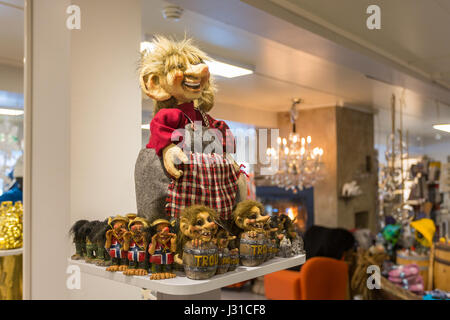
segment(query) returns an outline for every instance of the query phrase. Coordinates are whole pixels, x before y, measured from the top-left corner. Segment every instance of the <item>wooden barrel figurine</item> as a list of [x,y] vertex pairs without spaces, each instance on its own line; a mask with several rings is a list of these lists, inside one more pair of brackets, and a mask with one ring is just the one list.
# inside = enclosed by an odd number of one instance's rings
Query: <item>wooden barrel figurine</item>
[[264,262],[267,255],[267,247],[266,238],[264,234],[260,233],[254,238],[250,237],[247,232],[246,232],[241,235],[240,244],[240,261],[242,265],[251,267],[259,265]]
[[273,258],[274,246],[271,240],[272,239],[266,238],[266,241],[267,253],[264,261],[267,261]]
[[267,252],[267,256],[266,260],[269,260],[275,257],[277,250],[276,246],[276,242],[274,240],[270,239],[267,240],[267,245],[268,249]]
[[191,242],[187,242],[184,246],[183,251],[183,263],[185,272],[187,277],[191,279],[198,280],[208,279],[215,275],[217,270],[218,262],[218,250],[216,246],[211,242],[203,244],[198,247],[193,247]]
[[219,249],[218,250],[218,264],[216,274],[222,274],[227,272],[229,268],[230,264],[230,253],[228,249],[229,248],[221,248]]
[[239,253],[238,251],[236,252],[231,252],[230,255],[230,264],[228,270],[229,271],[234,271],[236,269],[239,264],[240,259],[239,258]]
[[397,251],[396,263],[399,265],[417,264],[419,267],[420,271],[420,275],[422,276],[424,283],[424,288],[427,288],[428,274],[429,258],[428,254],[427,256],[415,256],[405,255],[403,254],[399,251]]
[[450,245],[443,243],[435,243],[434,253],[433,278],[434,289],[439,289],[445,291],[450,291]]

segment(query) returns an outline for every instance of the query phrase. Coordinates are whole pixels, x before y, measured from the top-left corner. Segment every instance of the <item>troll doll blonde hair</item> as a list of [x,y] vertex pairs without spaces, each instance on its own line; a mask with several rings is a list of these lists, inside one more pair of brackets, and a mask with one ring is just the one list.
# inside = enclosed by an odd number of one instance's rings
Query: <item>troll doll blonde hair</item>
[[[201,63],[207,60],[211,60],[207,55],[193,44],[193,40],[188,38],[178,41],[159,35],[154,37],[153,41],[151,42],[153,47],[151,52],[145,51],[142,54],[139,69],[141,83],[141,87],[144,89],[149,76],[153,74],[166,77],[176,72],[182,66],[185,68],[187,64],[196,64]],[[203,90],[201,96],[197,102],[197,106],[204,111],[207,112],[212,109],[214,102],[214,96],[216,89],[213,78],[211,77]],[[164,101],[158,101],[154,100],[154,116],[161,108],[170,108],[176,106],[175,98],[172,97]]]

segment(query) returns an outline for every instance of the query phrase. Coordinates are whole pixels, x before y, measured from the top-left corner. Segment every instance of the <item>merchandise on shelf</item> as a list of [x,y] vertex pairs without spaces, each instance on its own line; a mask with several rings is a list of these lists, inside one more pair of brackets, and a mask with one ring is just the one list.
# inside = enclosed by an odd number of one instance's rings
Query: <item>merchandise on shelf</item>
[[146,260],[148,241],[148,222],[143,218],[137,217],[133,214],[128,214],[127,217],[131,219],[128,225],[128,230],[124,236],[124,249],[128,254],[128,260],[129,262],[128,269],[124,271],[124,275],[137,275],[142,276],[148,274],[147,258]]
[[129,222],[129,218],[122,216],[118,215],[114,217],[109,219],[108,224],[112,227],[106,233],[106,240],[105,247],[109,252],[110,257],[111,255],[111,266],[107,267],[106,270],[111,272],[120,271],[125,271],[128,267],[128,254],[124,247],[124,236],[127,231],[127,226]]
[[[214,241],[218,248],[218,266],[216,274],[221,274],[226,273],[229,269],[231,261],[231,253],[228,247],[231,240],[235,240],[236,236],[231,236],[229,232],[222,227],[220,227],[213,241]],[[238,248],[235,248],[233,253],[238,252]]]
[[75,246],[75,250],[76,250],[75,254],[72,255],[71,259],[75,260],[79,260],[84,259],[84,258],[86,254],[86,240],[81,231],[83,226],[90,222],[87,220],[83,219],[75,222],[72,226],[69,232],[69,233],[72,237],[72,240]]
[[0,204],[0,250],[7,250],[21,248],[23,245],[23,208],[22,204],[19,200],[13,205],[12,201],[5,201]]
[[191,279],[207,279],[211,277],[216,273],[218,265],[218,249],[213,240],[218,230],[218,224],[215,222],[219,219],[217,212],[211,208],[199,205],[195,205],[184,209],[181,214],[180,221],[180,249],[176,258],[181,260],[187,277]]
[[244,200],[238,204],[233,213],[235,225],[240,229],[239,234],[240,243],[239,248],[241,264],[245,266],[256,266],[265,261],[267,254],[267,242],[266,233],[263,226],[266,224],[270,217],[263,215],[264,211],[264,208],[261,203],[251,200]]
[[[234,152],[235,142],[227,124],[223,121],[216,120],[206,113],[213,109],[215,88],[205,61],[209,59],[206,54],[193,45],[190,38],[178,42],[159,36],[153,40],[153,50],[143,53],[140,70],[140,82],[143,92],[154,101],[154,115],[150,125],[150,139],[146,149],[140,151],[135,168],[135,175],[138,216],[144,217],[151,221],[159,218],[178,217],[183,209],[192,205],[201,204],[212,208],[225,220],[231,218],[232,208],[238,202],[247,197],[245,175],[241,174],[240,166],[228,155]],[[217,139],[211,139],[211,134],[215,134]],[[214,186],[214,188],[205,188],[205,186]],[[216,201],[219,196],[222,201]]]
[[174,261],[174,257],[177,247],[177,235],[171,229],[172,224],[167,219],[157,219],[150,224],[154,229],[154,235],[152,236],[148,251],[150,255],[151,270],[152,274],[149,279],[156,280],[172,278],[176,276],[172,271]]

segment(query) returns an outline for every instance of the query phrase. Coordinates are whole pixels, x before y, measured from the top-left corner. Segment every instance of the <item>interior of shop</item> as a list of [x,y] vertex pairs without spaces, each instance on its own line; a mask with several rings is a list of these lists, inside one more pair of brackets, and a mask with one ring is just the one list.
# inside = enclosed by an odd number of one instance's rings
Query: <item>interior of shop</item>
[[[292,0],[132,0],[128,1],[94,0],[2,0],[0,10],[0,300],[43,299],[179,299],[266,300],[372,300],[379,299],[412,300],[450,299],[450,41],[446,41],[450,27],[450,2],[443,0],[362,1]],[[288,220],[287,234],[294,233],[288,254],[266,259],[255,269],[243,267],[240,278],[231,271],[205,280],[178,283],[175,279],[155,280],[155,289],[148,288],[150,268],[141,274],[105,271],[107,264],[94,264],[78,254],[75,224],[86,220],[112,227],[118,216],[130,215],[125,222],[130,227],[141,217],[138,168],[142,151],[150,147],[157,100],[146,92],[150,78],[142,78],[143,61],[158,51],[158,36],[178,43],[189,37],[212,60],[204,61],[217,89],[209,116],[226,123],[236,139],[236,151],[232,156],[246,185],[244,199],[256,201],[270,221]],[[147,174],[147,183],[165,179]],[[370,288],[368,277],[374,272],[374,288]],[[143,222],[158,230],[156,220]],[[198,285],[210,281],[208,291]],[[300,247],[295,252],[293,238]]]

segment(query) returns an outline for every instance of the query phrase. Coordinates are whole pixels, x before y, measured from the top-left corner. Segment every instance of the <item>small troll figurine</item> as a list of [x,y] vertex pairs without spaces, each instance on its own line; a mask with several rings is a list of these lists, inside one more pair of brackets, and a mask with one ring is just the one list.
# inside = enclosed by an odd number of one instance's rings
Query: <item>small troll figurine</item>
[[183,210],[180,219],[180,226],[179,249],[175,259],[178,264],[183,264],[187,277],[194,280],[207,279],[213,276],[217,270],[219,260],[218,249],[214,242],[214,238],[218,229],[217,220],[218,216],[216,211],[211,208],[201,205],[194,205]]
[[174,254],[176,250],[177,235],[169,231],[171,224],[168,220],[162,219],[157,219],[151,225],[155,228],[156,233],[152,236],[150,245],[148,251],[150,255],[151,270],[152,272],[150,279],[155,280],[172,278],[176,276],[172,271],[172,265],[174,261]]
[[242,265],[251,267],[259,265],[265,261],[268,254],[268,250],[266,234],[264,227],[270,217],[263,215],[264,209],[261,203],[251,200],[246,200],[239,203],[233,213],[234,215],[234,221],[236,225],[240,230],[240,243],[239,247],[240,257],[240,261]]
[[148,274],[147,267],[146,255],[147,243],[147,234],[148,222],[144,219],[140,217],[133,217],[133,219],[129,222],[128,226],[128,230],[124,236],[124,250],[128,252],[128,257],[129,265],[128,269],[124,271],[124,275],[137,275],[142,276]]
[[105,270],[112,272],[119,271],[125,271],[128,267],[128,256],[127,252],[124,247],[124,236],[127,231],[127,226],[129,222],[128,218],[118,215],[115,217],[109,219],[108,223],[112,228],[106,232],[106,240],[105,247],[109,252],[112,261],[110,266]]

